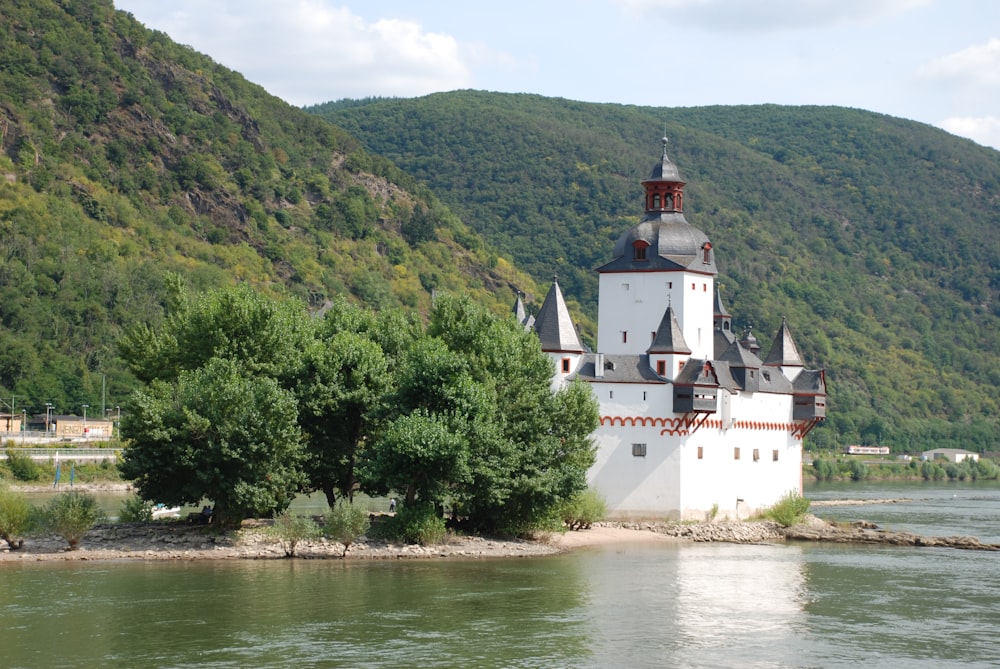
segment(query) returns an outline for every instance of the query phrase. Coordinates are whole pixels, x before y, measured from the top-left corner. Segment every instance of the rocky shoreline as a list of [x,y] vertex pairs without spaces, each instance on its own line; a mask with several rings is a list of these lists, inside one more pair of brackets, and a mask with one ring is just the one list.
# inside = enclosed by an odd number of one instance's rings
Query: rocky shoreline
[[[460,536],[433,547],[362,540],[350,546],[345,558],[352,560],[420,559],[458,558],[463,559],[529,557],[555,554],[578,547],[654,540],[754,544],[799,541],[875,544],[997,551],[1000,545],[981,543],[976,537],[925,537],[908,533],[886,531],[866,522],[847,524],[831,522],[811,516],[801,524],[786,529],[771,521],[733,521],[693,523],[647,522],[604,522],[582,531],[541,535],[532,540],[512,540]],[[0,562],[83,561],[282,559],[286,556],[279,542],[269,534],[267,521],[246,521],[239,531],[220,533],[215,528],[176,522],[100,524],[87,534],[78,550],[68,552],[64,539],[55,535],[38,535],[25,538],[23,547],[17,550],[0,550]],[[295,551],[296,559],[341,559],[344,555],[343,544],[321,539],[299,543]]]

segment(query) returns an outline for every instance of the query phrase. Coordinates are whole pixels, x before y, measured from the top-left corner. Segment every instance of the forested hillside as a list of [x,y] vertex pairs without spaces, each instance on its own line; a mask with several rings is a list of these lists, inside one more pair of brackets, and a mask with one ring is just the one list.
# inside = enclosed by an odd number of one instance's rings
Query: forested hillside
[[136,22],[129,14],[114,10],[111,0],[0,0],[0,399],[0,412],[42,412],[49,401],[58,413],[77,414],[89,403],[91,414],[124,401],[134,381],[117,355],[116,340],[131,324],[159,322],[180,281],[196,291],[242,282],[267,292],[297,295],[318,311],[337,295],[350,295],[367,305],[429,312],[431,290],[464,293],[497,310],[510,308],[514,286],[533,292],[532,280],[505,263],[424,187],[383,158],[369,154],[349,134],[274,97],[236,73]]
[[641,182],[658,158],[663,130],[670,139],[669,152],[687,183],[686,217],[711,237],[720,263],[719,283],[739,330],[751,324],[765,347],[785,316],[809,365],[827,367],[831,398],[828,423],[809,437],[812,445],[883,442],[902,452],[942,445],[996,451],[1000,432],[1000,301],[1000,153],[922,124],[845,108],[760,106],[695,108],[649,108],[576,102],[535,96],[463,91],[407,100],[342,101],[307,110],[334,122],[423,183],[518,266],[527,269],[543,285],[554,275],[582,315],[581,324],[593,344],[597,291],[596,267],[608,260],[614,240],[641,215]]

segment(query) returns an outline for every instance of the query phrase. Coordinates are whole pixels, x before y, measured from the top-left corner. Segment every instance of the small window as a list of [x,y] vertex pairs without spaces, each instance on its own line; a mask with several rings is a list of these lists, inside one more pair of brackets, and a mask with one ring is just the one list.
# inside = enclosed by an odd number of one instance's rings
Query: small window
[[652,199],[653,203],[653,209],[660,209],[661,207],[661,199],[660,194],[654,194]]
[[672,282],[668,282],[667,284],[667,288],[670,289],[672,289]]
[[703,286],[703,292],[707,292],[707,283],[704,283]]
[[643,391],[643,401],[646,401],[647,399],[647,392],[645,391]]
[[753,461],[757,463],[760,459],[760,454],[759,449],[754,448],[753,453]]
[[649,243],[643,240],[636,240],[633,244],[633,259],[637,261],[647,261],[647,250],[649,246]]
[[735,461],[740,459],[740,447],[735,447],[734,450],[734,457]]
[[674,199],[672,195],[666,195],[664,198],[664,209],[673,209],[674,205]]
[[632,443],[632,455],[635,457],[645,457],[646,455],[647,445],[644,443]]
[[691,287],[692,290],[696,290],[696,284],[692,282]]
[[773,450],[772,453],[772,457],[773,461],[777,462],[779,459],[779,451],[777,450]]
[[570,369],[570,359],[568,358],[563,358],[561,364],[563,373],[569,373]]
[[656,333],[654,330],[652,333],[651,331],[651,336],[650,340],[651,342],[655,341]]
[[701,460],[702,458],[703,460],[703,448],[704,447],[701,446],[697,447],[697,459]]
[[711,243],[706,243],[703,247],[703,264],[710,264],[711,260],[711,253],[712,247]]
[[665,376],[666,372],[666,360],[657,360],[656,363],[656,373],[661,376]]
[[627,343],[628,341],[628,332],[626,331],[622,331],[622,343]]
[[614,397],[614,392],[615,391],[611,390],[609,392],[609,399],[613,399]]

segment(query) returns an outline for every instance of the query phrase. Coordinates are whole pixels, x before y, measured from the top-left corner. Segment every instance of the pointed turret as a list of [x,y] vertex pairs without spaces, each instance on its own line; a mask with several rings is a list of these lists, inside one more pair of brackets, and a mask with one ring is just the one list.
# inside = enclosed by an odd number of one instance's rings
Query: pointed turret
[[691,354],[691,350],[686,343],[681,329],[677,321],[676,316],[671,306],[668,306],[657,330],[653,341],[647,352],[651,354],[657,353],[664,354]]
[[721,290],[717,288],[713,308],[714,332],[714,356],[717,360],[726,351],[735,339],[735,335],[732,331],[732,318],[724,304],[721,297]]
[[520,324],[523,325],[526,331],[532,330],[535,320],[534,316],[528,314],[522,299],[522,293],[518,292],[515,304],[512,309],[512,312]]
[[783,318],[778,333],[777,333],[764,363],[766,365],[788,367],[800,367],[804,366],[803,362],[789,330],[785,319]]
[[534,328],[538,335],[543,351],[551,353],[556,352],[583,353],[584,349],[580,341],[560,288],[555,278],[534,323]]
[[647,350],[649,361],[649,366],[657,375],[668,379],[673,376],[675,370],[679,370],[691,355],[692,351],[685,341],[682,331],[672,307],[668,306],[660,323],[654,334],[652,343]]

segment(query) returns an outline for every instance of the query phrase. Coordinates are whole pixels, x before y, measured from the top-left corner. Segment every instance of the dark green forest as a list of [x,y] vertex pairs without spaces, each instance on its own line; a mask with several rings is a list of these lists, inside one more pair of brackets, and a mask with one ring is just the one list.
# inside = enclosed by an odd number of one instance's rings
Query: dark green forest
[[386,159],[369,153],[348,133],[282,101],[228,69],[115,10],[110,0],[0,0],[0,279],[0,412],[43,412],[50,401],[57,413],[80,414],[82,404],[107,408],[122,403],[136,383],[119,357],[115,341],[134,324],[157,324],[182,286],[199,291],[243,282],[270,294],[298,297],[318,313],[341,295],[373,307],[429,313],[431,291],[461,292],[498,311],[509,308],[514,294],[511,285],[533,288],[531,279],[505,262],[433,194]]
[[740,330],[749,326],[767,344],[785,316],[808,364],[827,368],[831,397],[828,421],[808,439],[814,446],[883,443],[900,452],[947,446],[995,451],[1000,433],[1000,355],[1000,153],[919,123],[848,108],[760,106],[691,108],[658,108],[586,103],[537,96],[461,91],[418,98],[335,102],[306,109],[340,126],[427,186],[514,264],[528,270],[542,286],[556,273],[592,345],[597,297],[596,267],[608,261],[615,238],[639,219],[642,193],[641,183],[659,157],[661,134],[667,132],[670,156],[687,182],[686,218],[709,235],[718,254],[724,299]]

